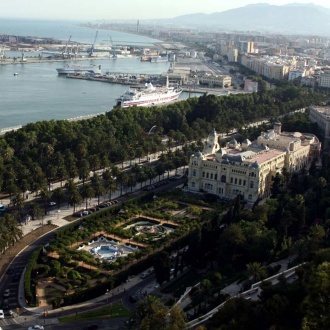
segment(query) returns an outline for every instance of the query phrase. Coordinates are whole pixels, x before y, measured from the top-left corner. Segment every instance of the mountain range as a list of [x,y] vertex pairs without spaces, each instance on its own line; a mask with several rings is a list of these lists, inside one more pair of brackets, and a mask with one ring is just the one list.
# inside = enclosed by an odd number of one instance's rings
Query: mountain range
[[294,34],[307,34],[330,35],[330,8],[327,8],[312,4],[304,4],[294,3],[281,6],[259,3],[225,11],[208,14],[199,13],[183,15],[170,19],[159,20],[159,23],[173,24],[175,26],[216,28],[220,30],[257,31],[264,32],[276,32]]

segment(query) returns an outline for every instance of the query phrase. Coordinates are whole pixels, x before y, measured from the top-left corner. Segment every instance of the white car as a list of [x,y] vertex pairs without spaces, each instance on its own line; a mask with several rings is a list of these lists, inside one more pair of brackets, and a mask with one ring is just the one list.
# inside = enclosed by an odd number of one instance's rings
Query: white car
[[4,292],[3,296],[4,298],[8,298],[10,294],[10,290],[8,289],[7,288]]
[[44,330],[44,327],[41,325],[36,325],[29,327],[28,330]]
[[4,319],[4,314],[3,310],[0,310],[0,319]]

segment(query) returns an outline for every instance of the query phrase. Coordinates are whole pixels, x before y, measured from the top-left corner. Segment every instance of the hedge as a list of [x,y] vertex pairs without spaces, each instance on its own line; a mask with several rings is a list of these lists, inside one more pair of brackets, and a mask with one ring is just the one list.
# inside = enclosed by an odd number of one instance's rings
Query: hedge
[[24,285],[25,297],[27,301],[28,304],[30,304],[33,298],[33,295],[31,289],[31,279],[32,271],[35,266],[36,265],[42,249],[42,247],[39,247],[38,249],[33,252],[29,261],[26,267],[24,277]]

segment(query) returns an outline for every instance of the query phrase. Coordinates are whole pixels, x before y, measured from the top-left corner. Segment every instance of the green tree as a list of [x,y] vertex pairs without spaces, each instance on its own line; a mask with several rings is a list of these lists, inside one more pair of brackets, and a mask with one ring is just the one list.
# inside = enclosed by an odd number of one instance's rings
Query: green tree
[[253,281],[254,283],[263,279],[267,277],[267,271],[266,267],[257,262],[252,262],[254,263],[247,264],[247,270],[249,274],[249,275],[253,277]]

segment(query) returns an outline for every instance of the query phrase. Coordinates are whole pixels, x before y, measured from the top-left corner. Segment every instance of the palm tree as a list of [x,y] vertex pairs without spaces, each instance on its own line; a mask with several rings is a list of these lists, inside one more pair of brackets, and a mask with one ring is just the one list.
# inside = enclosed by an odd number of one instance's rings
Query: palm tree
[[90,199],[94,197],[95,196],[95,192],[92,186],[88,183],[84,185],[82,185],[80,191],[81,197],[85,199],[86,206],[86,210],[88,207],[87,202],[88,204],[88,199]]
[[8,233],[7,239],[9,240],[8,243],[14,245],[15,242],[22,238],[23,234],[22,230],[20,229],[16,220],[12,215],[8,214],[6,214],[4,218],[4,225]]
[[93,187],[96,197],[97,195],[98,201],[98,206],[100,203],[100,196],[104,195],[105,191],[106,191],[102,184],[102,183],[99,179],[94,185],[93,183]]
[[76,187],[76,185],[73,179],[70,179],[66,182],[65,187],[66,188],[68,193],[71,194],[74,190],[78,189]]
[[253,281],[254,283],[263,279],[267,277],[267,271],[266,267],[262,265],[263,264],[256,262],[251,263],[247,264],[247,268],[249,275],[253,277]]
[[56,199],[57,203],[58,209],[60,208],[60,202],[62,198],[63,198],[65,194],[62,188],[60,187],[57,188],[53,191],[52,196],[53,197]]
[[83,159],[79,164],[78,172],[79,176],[79,179],[82,180],[83,185],[84,185],[86,180],[89,178],[90,174],[90,166],[87,160],[85,159]]
[[77,203],[78,205],[82,202],[82,198],[77,189],[76,189],[72,191],[70,196],[69,199],[69,203],[72,207],[73,205],[73,213],[75,213]]
[[113,192],[115,192],[117,187],[116,188],[116,183],[112,176],[112,175],[109,169],[108,169],[104,172],[103,172],[102,176],[104,180],[104,187],[106,191],[109,191],[109,199],[111,200],[112,191]]
[[130,186],[131,190],[131,192],[132,194],[133,186],[137,185],[136,184],[136,179],[134,174],[132,172],[130,175],[129,173],[128,180],[128,186]]

